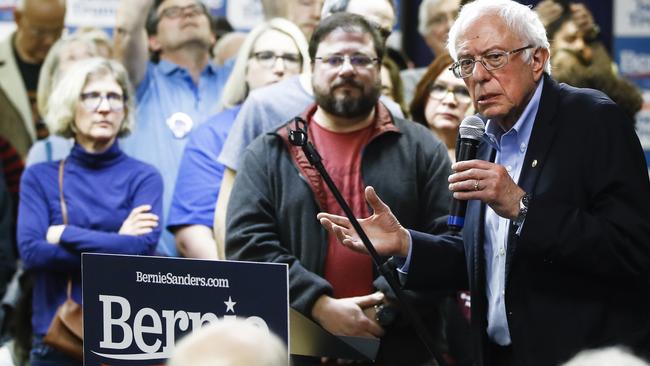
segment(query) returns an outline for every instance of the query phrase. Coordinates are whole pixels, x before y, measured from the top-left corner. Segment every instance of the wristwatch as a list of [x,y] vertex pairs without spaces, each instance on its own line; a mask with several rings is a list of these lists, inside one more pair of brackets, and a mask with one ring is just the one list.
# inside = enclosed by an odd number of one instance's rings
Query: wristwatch
[[383,327],[387,327],[391,325],[395,320],[397,316],[397,311],[393,306],[386,304],[381,304],[379,305],[375,305],[375,320]]
[[521,197],[519,204],[519,212],[517,216],[514,221],[513,221],[515,225],[520,226],[524,223],[527,214],[530,198],[530,194],[526,193]]

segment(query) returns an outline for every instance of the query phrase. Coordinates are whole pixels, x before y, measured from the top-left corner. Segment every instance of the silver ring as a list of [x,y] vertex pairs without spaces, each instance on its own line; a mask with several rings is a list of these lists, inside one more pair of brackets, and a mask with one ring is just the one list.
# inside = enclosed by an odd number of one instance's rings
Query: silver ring
[[477,191],[481,190],[480,189],[479,184],[479,180],[475,180],[474,186],[474,190]]

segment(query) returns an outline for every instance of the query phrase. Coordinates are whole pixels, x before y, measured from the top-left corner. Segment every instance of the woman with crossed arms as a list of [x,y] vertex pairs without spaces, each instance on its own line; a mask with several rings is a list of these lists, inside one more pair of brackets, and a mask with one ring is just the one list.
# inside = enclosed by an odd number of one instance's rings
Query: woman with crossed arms
[[57,85],[50,98],[46,118],[51,132],[74,138],[75,143],[68,157],[63,160],[36,164],[28,168],[22,176],[17,230],[19,251],[24,267],[34,275],[32,328],[33,336],[30,365],[82,365],[78,361],[43,343],[43,339],[58,308],[68,297],[68,280],[72,285],[71,298],[81,305],[81,252],[152,255],[160,234],[158,219],[161,213],[162,179],[156,168],[124,155],[117,142],[117,138],[128,134],[133,125],[134,97],[125,69],[116,61],[94,58],[78,62]]

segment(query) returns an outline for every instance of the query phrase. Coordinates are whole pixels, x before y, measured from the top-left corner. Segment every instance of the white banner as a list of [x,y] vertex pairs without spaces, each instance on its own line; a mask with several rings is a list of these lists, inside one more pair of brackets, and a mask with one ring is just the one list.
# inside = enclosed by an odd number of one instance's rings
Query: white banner
[[614,3],[614,34],[619,37],[647,37],[650,33],[650,0],[616,0]]
[[233,27],[238,30],[248,30],[254,27],[264,20],[262,9],[262,5],[260,0],[229,0],[226,5],[226,15],[228,20]]
[[67,0],[66,18],[65,23],[67,27],[87,27],[114,28],[116,16],[116,11],[119,4],[120,0]]

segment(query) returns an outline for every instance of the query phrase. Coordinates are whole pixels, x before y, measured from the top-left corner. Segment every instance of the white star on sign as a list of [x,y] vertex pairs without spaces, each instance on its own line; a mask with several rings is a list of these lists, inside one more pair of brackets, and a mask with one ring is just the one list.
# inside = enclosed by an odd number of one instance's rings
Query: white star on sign
[[231,311],[234,313],[234,306],[236,303],[235,301],[234,303],[229,295],[228,301],[226,301],[224,302],[226,306],[226,312]]

